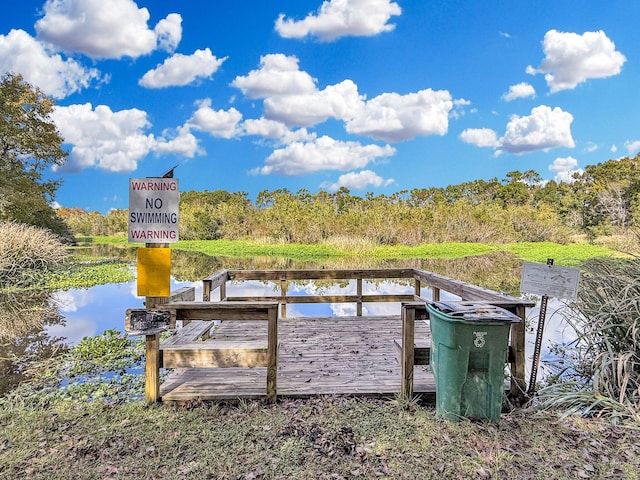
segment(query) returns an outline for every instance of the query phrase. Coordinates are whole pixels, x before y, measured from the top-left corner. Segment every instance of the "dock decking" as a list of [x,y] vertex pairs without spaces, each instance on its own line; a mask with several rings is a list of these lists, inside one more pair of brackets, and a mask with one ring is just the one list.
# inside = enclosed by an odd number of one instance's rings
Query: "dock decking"
[[[398,316],[310,317],[284,318],[278,320],[278,361],[277,380],[279,396],[300,397],[327,394],[394,395],[400,391],[402,377],[398,344],[402,336],[402,319]],[[176,401],[196,399],[207,400],[218,400],[244,398],[264,398],[266,394],[266,367],[232,368],[192,368],[176,369],[160,386],[160,395],[163,401]],[[222,322],[216,330],[211,330],[209,339],[199,342],[204,349],[224,349],[226,345],[245,346],[250,352],[253,345],[267,345],[267,321],[239,321],[229,320]],[[414,370],[414,394],[435,394],[435,387],[433,376],[425,365],[417,365]],[[416,343],[429,344],[430,336],[428,322],[419,320],[415,324]],[[170,341],[161,345],[161,350],[172,345]]]
[[[442,292],[464,301],[501,306],[524,320],[526,307],[534,306],[532,302],[417,269],[343,270],[223,270],[203,279],[202,301],[195,301],[195,287],[181,289],[166,297],[145,297],[146,309],[127,309],[125,327],[130,334],[146,336],[145,379],[145,396],[148,402],[204,399],[209,400],[266,397],[272,401],[278,396],[300,397],[325,394],[400,395],[409,398],[415,394],[428,395],[435,393],[435,382],[428,368],[430,336],[426,301],[439,301]],[[524,399],[525,330],[523,322],[511,324],[508,357],[504,359],[511,371],[510,385],[505,386],[516,403]],[[356,316],[308,317],[287,317],[286,306],[297,303],[311,304],[332,303],[355,304]],[[247,281],[271,283],[276,289],[264,290],[261,296],[228,296],[228,283]],[[305,295],[289,295],[291,284],[315,281],[333,285],[341,284],[341,294],[329,294],[313,289]],[[398,307],[398,315],[363,316],[363,304],[371,302],[384,302]],[[377,291],[381,280],[393,280],[404,286],[399,290]],[[185,326],[160,344],[160,332],[176,326],[179,321]],[[171,373],[160,382],[160,369],[168,369]]]

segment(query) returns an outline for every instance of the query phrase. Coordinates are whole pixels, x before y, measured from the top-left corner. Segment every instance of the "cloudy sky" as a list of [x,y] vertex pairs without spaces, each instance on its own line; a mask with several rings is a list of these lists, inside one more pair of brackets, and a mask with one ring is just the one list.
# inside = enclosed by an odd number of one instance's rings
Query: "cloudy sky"
[[157,176],[175,165],[181,191],[223,189],[247,192],[252,200],[259,191],[282,188],[333,191],[345,186],[358,196],[453,184],[478,179],[505,178],[507,171],[535,169],[545,179],[565,180],[587,165],[637,154],[640,150],[640,1],[540,1],[296,0],[219,2],[207,0],[58,0],[40,1],[24,0],[5,4],[0,19],[0,72],[16,72],[57,100],[54,118],[69,152],[67,164],[49,174],[64,181],[56,199],[60,205],[104,212],[128,206],[129,178]]

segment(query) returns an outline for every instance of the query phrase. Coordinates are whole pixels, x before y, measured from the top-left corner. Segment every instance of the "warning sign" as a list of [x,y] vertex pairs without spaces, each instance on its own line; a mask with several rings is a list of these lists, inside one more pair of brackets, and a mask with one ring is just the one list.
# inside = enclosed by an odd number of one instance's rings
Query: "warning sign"
[[577,295],[580,272],[578,268],[563,267],[525,262],[523,265],[520,288],[521,292],[565,299],[575,300]]
[[178,180],[174,178],[143,178],[141,179],[130,179],[129,198],[129,211],[128,234],[129,242],[160,243],[178,242],[178,221],[179,199]]

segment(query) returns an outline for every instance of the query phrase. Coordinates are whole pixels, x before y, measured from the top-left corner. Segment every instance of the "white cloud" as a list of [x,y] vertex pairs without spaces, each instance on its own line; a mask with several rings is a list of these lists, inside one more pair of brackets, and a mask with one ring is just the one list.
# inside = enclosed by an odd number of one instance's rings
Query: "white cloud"
[[63,98],[88,87],[92,81],[101,81],[101,76],[98,70],[84,67],[73,59],[64,59],[61,55],[48,51],[43,44],[37,41],[28,34],[22,30],[12,30],[6,35],[0,35],[0,71],[18,73],[22,75],[25,81],[40,88],[47,95],[57,98]]
[[283,122],[288,125],[312,126],[325,121],[330,118],[349,120],[355,114],[363,109],[364,105],[363,97],[358,94],[357,86],[350,80],[344,80],[338,84],[328,86],[322,91],[315,90],[304,94],[281,96],[273,96],[265,99],[264,103],[265,117]]
[[162,136],[157,139],[153,147],[154,152],[161,154],[171,154],[183,156],[188,158],[192,158],[197,154],[204,154],[204,150],[200,148],[197,138],[192,134],[187,126],[177,128],[176,131],[168,130],[163,131]]
[[625,56],[616,50],[614,42],[608,38],[603,31],[587,32],[581,35],[575,33],[559,32],[555,30],[550,30],[545,34],[543,45],[545,57],[537,68],[528,65],[526,72],[530,74],[543,73],[552,93],[573,88],[590,79],[610,77],[619,73],[626,60]]
[[156,36],[158,47],[165,51],[172,52],[176,49],[182,38],[182,19],[181,15],[174,13],[168,15],[165,19],[160,20],[154,29]]
[[430,89],[408,94],[386,93],[367,101],[365,96],[358,93],[357,85],[348,79],[320,90],[316,88],[316,81],[306,72],[299,70],[297,57],[280,54],[262,56],[259,69],[251,71],[248,76],[237,76],[231,84],[240,89],[248,98],[263,98],[264,117],[291,126],[309,127],[333,118],[346,122],[346,132],[392,142],[405,140],[421,135],[446,134],[448,127],[448,115],[455,104],[459,109],[471,104],[467,99],[452,100],[449,91],[434,91]]
[[[450,111],[450,116],[455,119],[458,119],[466,114],[466,107],[471,106],[472,102],[463,98],[458,99],[453,99],[453,110]],[[476,109],[471,109],[472,114]]]
[[310,13],[301,21],[286,19],[284,14],[280,14],[275,24],[275,29],[284,38],[303,38],[307,36],[313,36],[322,41],[332,41],[345,36],[372,36],[395,29],[395,25],[387,23],[391,17],[400,15],[402,11],[398,4],[389,0],[329,0],[323,2],[317,13]]
[[190,84],[199,78],[210,78],[227,58],[227,57],[219,59],[214,56],[209,48],[202,50],[197,50],[191,55],[176,54],[166,60],[156,68],[147,72],[139,81],[140,85],[147,88],[160,88],[172,86],[182,86]]
[[370,170],[363,170],[358,172],[350,172],[339,177],[337,182],[333,183],[327,183],[320,186],[330,191],[336,191],[343,187],[345,187],[351,190],[363,190],[370,185],[376,187],[391,185],[395,180],[392,178],[386,180]]
[[264,167],[255,170],[251,173],[266,175],[276,173],[291,176],[307,174],[323,170],[350,170],[364,167],[370,162],[380,157],[386,157],[395,154],[395,149],[388,145],[381,147],[377,145],[362,145],[357,142],[348,142],[338,141],[327,136],[323,136],[313,141],[305,142],[294,142],[281,149],[277,149],[266,159]]
[[393,142],[406,140],[421,135],[446,134],[448,129],[448,115],[453,106],[450,92],[443,90],[437,91],[428,89],[413,93],[401,95],[395,93],[385,93],[366,102],[364,108],[357,112],[357,116],[351,120],[347,121],[346,128],[349,133],[365,135],[377,139]]
[[634,155],[634,154],[639,152],[640,150],[640,140],[635,140],[637,141],[626,141],[624,145],[630,155]]
[[613,153],[616,153],[617,151],[617,147],[614,143],[609,150]]
[[235,78],[231,85],[241,90],[246,97],[253,98],[263,98],[280,95],[291,95],[312,93],[316,91],[315,80],[307,73],[298,69],[298,58],[294,56],[287,56],[283,54],[269,54],[260,58],[260,69],[251,71],[247,76],[239,76]]
[[467,129],[461,133],[459,138],[463,141],[481,147],[492,147],[496,149],[496,155],[505,152],[518,155],[539,150],[547,151],[552,148],[563,147],[573,148],[575,145],[570,128],[574,116],[558,107],[552,108],[545,105],[541,105],[532,109],[530,115],[522,117],[514,114],[508,123],[503,137],[497,138],[496,132],[489,128]]
[[494,130],[486,128],[480,128],[478,129],[467,129],[462,132],[459,137],[462,141],[481,147],[495,147],[499,146],[496,132]]
[[181,27],[182,17],[178,14],[170,14],[158,23],[155,29],[150,29],[147,24],[150,17],[149,11],[145,8],[139,8],[133,0],[65,0],[47,0],[43,8],[44,16],[34,24],[39,39],[53,44],[67,51],[79,52],[93,58],[112,58],[116,59],[126,56],[134,58],[150,53],[158,47],[170,51],[176,47],[181,39],[182,31]]
[[114,113],[107,105],[97,105],[94,110],[90,103],[56,107],[52,113],[52,117],[66,143],[73,145],[67,162],[61,169],[65,171],[80,171],[91,166],[114,172],[131,172],[137,168],[137,163],[151,151],[155,143],[153,135],[147,135],[142,132],[150,126],[145,112],[137,109],[122,110]]
[[215,110],[211,108],[211,99],[206,99],[198,103],[198,109],[188,121],[186,125],[190,128],[205,132],[214,137],[228,138],[233,138],[239,134],[238,124],[242,118],[242,114],[234,108],[227,110]]
[[280,140],[284,144],[288,144],[297,141],[311,141],[316,138],[315,134],[310,133],[304,128],[296,130],[290,130],[284,123],[266,118],[248,119],[242,122],[240,127],[244,135],[252,135],[259,136],[264,138]]
[[556,158],[553,163],[554,164],[549,165],[549,170],[557,172],[554,179],[556,182],[572,183],[576,180],[573,177],[574,174],[582,174],[584,170],[576,168],[578,165],[578,161],[572,157],[565,157],[563,158]]
[[516,115],[512,116],[506,127],[505,135],[499,140],[498,152],[504,151],[514,154],[521,154],[539,150],[547,151],[552,148],[561,147],[574,148],[575,144],[571,134],[571,124],[574,116],[558,107],[552,108],[545,105],[541,105],[532,109],[530,115],[522,117]]
[[509,91],[501,97],[506,101],[511,101],[520,98],[534,97],[536,92],[533,86],[525,82],[522,82],[515,85],[509,86]]
[[245,135],[256,135],[264,138],[279,139],[287,135],[291,131],[284,123],[277,121],[264,118],[258,119],[248,119],[242,122],[242,128]]
[[588,142],[586,148],[585,146],[585,151],[589,152],[593,152],[599,149],[598,144],[597,144],[593,142]]

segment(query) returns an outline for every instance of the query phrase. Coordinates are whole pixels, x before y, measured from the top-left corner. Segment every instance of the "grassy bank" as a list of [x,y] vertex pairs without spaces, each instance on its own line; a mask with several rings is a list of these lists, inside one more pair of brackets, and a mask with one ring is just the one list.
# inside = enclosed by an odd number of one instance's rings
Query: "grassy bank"
[[8,407],[0,412],[0,479],[120,479],[161,478],[165,480],[191,478],[240,479],[349,479],[362,478],[413,479],[448,478],[511,479],[640,478],[640,441],[635,431],[596,422],[530,414],[504,415],[498,424],[466,421],[453,423],[437,418],[431,407],[413,403],[407,408],[392,400],[368,400],[334,397],[321,397],[308,400],[282,400],[273,406],[261,403],[166,405],[147,407],[141,402],[116,405],[93,403],[51,405],[43,409]]
[[[320,260],[329,258],[350,257],[358,256],[382,259],[454,259],[482,255],[494,252],[506,252],[521,260],[541,263],[552,257],[558,265],[576,265],[592,258],[623,256],[623,254],[605,246],[586,243],[559,244],[548,242],[525,242],[502,244],[458,243],[426,244],[414,247],[400,246],[381,246],[373,244],[350,243],[338,244],[334,243],[313,245],[295,244],[266,244],[247,241],[212,240],[210,241],[181,241],[170,245],[172,249],[202,252],[210,256],[220,256],[240,258],[251,258],[268,256],[289,258],[295,260]],[[98,244],[126,245],[136,247],[143,244],[128,244],[127,239],[123,237],[88,237],[83,240]]]

